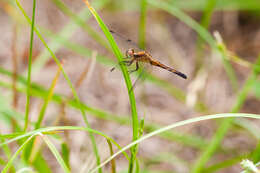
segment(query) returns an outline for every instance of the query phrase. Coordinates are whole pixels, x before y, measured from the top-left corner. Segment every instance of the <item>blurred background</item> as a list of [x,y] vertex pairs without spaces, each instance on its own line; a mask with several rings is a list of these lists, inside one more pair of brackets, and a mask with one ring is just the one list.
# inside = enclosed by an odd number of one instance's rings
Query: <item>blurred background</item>
[[[186,74],[189,78],[185,80],[165,70],[155,67],[135,86],[134,91],[139,119],[144,119],[144,134],[182,120],[216,113],[237,112],[260,114],[260,84],[258,75],[260,64],[259,56],[260,40],[260,2],[256,0],[177,0],[173,1],[139,0],[94,0],[90,2],[108,27],[124,37],[116,41],[123,53],[135,44],[123,44],[126,38],[135,42],[136,46],[146,50],[157,60]],[[110,69],[118,63],[101,29],[83,1],[57,0],[37,1],[36,8],[35,24],[49,47],[63,64],[65,70],[77,91],[80,101],[85,104],[86,115],[91,127],[112,137],[119,145],[124,146],[132,142],[131,109],[125,82],[120,69],[110,72]],[[239,172],[243,170],[239,163],[243,159],[247,158],[256,163],[260,160],[259,129],[259,121],[250,119],[217,119],[186,125],[140,142],[138,156],[140,164],[140,172],[176,172],[180,173],[195,172]],[[0,0],[0,130],[1,134],[20,132],[24,126],[24,117],[26,106],[26,90],[30,41],[30,26],[15,3],[10,0]],[[68,84],[63,76],[55,77],[58,67],[41,41],[35,33],[32,55],[32,87],[29,117],[31,123],[28,129],[33,130],[34,124],[37,120],[48,91],[55,79],[57,79],[53,95],[45,112],[41,127],[58,126],[86,126]],[[66,131],[51,139],[60,152],[66,149],[66,163],[72,172],[87,172],[96,166],[95,159],[87,133],[83,131]],[[34,164],[29,164],[18,158],[10,171],[14,172],[26,166],[37,172],[63,172],[54,157],[45,145],[41,145],[41,162],[44,169]],[[2,168],[21,144],[17,142],[0,149],[0,168]],[[103,136],[94,135],[102,162],[110,156],[109,148]],[[116,172],[127,172],[128,161],[121,155],[116,158]],[[19,0],[27,15],[31,17],[33,0]],[[104,172],[110,172],[111,167],[108,163],[103,169]],[[138,73],[130,75],[133,82],[138,78]],[[215,139],[219,142],[215,145],[211,142]],[[208,146],[214,146],[211,151]]]

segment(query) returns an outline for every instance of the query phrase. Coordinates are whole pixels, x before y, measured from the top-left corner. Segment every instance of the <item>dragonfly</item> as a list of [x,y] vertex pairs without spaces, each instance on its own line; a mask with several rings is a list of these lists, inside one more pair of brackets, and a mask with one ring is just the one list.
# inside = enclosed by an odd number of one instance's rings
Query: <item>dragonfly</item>
[[[120,65],[121,63],[127,66],[130,66],[135,63],[135,69],[129,71],[129,73],[132,73],[138,71],[140,66],[138,65],[141,63],[151,64],[149,65],[154,66],[155,66],[166,70],[184,79],[187,79],[187,76],[183,73],[158,61],[153,58],[151,54],[146,51],[139,48],[137,48],[141,50],[136,52],[134,48],[130,48],[126,50],[124,59],[127,59],[121,62],[120,61]],[[124,38],[122,35],[120,35],[112,30],[109,31],[112,33],[112,34],[122,38],[123,39],[127,42],[132,44],[133,46],[138,47],[132,40]],[[138,80],[140,79],[143,72],[139,74],[139,76],[134,83],[132,88],[131,91],[134,88]],[[114,71],[116,67],[114,67],[109,71]]]

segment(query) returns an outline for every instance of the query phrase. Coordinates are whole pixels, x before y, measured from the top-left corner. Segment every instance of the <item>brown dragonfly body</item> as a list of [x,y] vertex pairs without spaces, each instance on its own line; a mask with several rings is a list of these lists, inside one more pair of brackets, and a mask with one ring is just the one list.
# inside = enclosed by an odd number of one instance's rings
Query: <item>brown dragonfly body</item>
[[[143,50],[139,50],[139,48],[137,52],[132,48],[131,48],[127,50],[125,54],[126,55],[125,60],[119,63],[119,64],[123,64],[127,66],[131,66],[134,62],[136,64],[136,68],[134,70],[128,71],[131,73],[137,71],[139,68],[139,63],[145,63],[162,68],[179,76],[185,79],[187,79],[187,76],[184,74],[170,67],[169,67],[154,59],[153,58],[149,53]],[[110,31],[114,36],[118,36],[126,42],[132,44],[132,46],[136,47],[137,48],[136,44],[131,41],[133,40],[128,39],[123,36],[119,35],[120,34],[113,32],[115,31],[110,30]],[[143,75],[141,74],[140,74],[134,83],[132,88],[131,91],[134,88],[137,82],[140,78]],[[110,70],[112,71],[116,68],[114,67]],[[143,69],[142,74],[144,71]]]
[[129,72],[133,72],[138,70],[139,68],[139,62],[149,63],[151,65],[159,67],[169,71],[185,79],[187,79],[187,76],[184,74],[174,69],[163,64],[158,61],[153,59],[151,55],[145,51],[143,51],[135,52],[134,49],[128,49],[126,52],[126,58],[128,58],[131,60],[123,61],[127,66],[128,66],[132,65],[135,61],[136,65],[136,69]]

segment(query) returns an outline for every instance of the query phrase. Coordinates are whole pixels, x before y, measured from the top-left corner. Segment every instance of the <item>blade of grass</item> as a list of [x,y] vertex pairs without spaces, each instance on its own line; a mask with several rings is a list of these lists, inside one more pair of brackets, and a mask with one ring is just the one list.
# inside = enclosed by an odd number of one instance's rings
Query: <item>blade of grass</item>
[[[131,107],[132,115],[132,121],[133,137],[133,141],[137,140],[138,138],[138,130],[139,126],[138,123],[138,118],[135,101],[134,92],[130,92],[133,90],[131,90],[132,86],[130,78],[126,68],[124,65],[120,64],[120,65],[125,81],[128,91],[129,98]],[[121,62],[123,61],[122,57],[122,53],[120,51],[109,30],[105,24],[95,10],[89,3],[87,0],[84,0],[85,3],[98,23],[100,27],[104,33],[110,44],[114,53],[116,56],[119,62]],[[131,158],[129,164],[129,168],[128,172],[131,173],[132,173],[133,169],[134,161],[134,156],[137,152],[136,147],[138,146],[133,146],[133,148],[131,148]]]
[[64,160],[68,168],[71,170],[70,161],[70,149],[68,144],[64,142],[61,144],[61,151],[62,157]]
[[[3,156],[5,155],[8,160],[10,160],[12,155],[10,147],[6,144],[1,147],[3,148],[1,148],[4,154],[4,155],[2,153],[1,157],[5,157]],[[0,158],[1,161],[0,162],[3,162],[0,164],[5,165],[7,164],[5,160],[2,160],[2,158]],[[11,166],[10,171],[11,172],[15,172],[15,170],[14,166]],[[4,140],[2,137],[0,140],[1,143],[5,141]],[[0,135],[1,137],[1,133]]]
[[[47,44],[36,27],[33,28],[39,38],[49,52],[52,56],[52,57],[58,66],[61,70],[63,74],[63,75],[67,82],[71,90],[76,101],[79,106],[84,122],[86,125],[86,126],[90,128],[90,125],[87,119],[87,117],[84,109],[81,107],[79,98],[74,87],[65,71],[64,70],[59,60],[58,59],[48,46]],[[93,135],[92,133],[89,133],[89,136],[91,140],[92,145],[96,159],[97,163],[98,166],[100,162],[100,157],[98,153],[98,149]],[[26,18],[27,22],[31,24],[31,21],[22,7],[19,1],[17,0],[16,1],[16,3],[20,10],[24,16]]]
[[146,18],[147,4],[146,0],[141,0],[140,3],[140,17],[139,21],[140,19],[139,24],[139,47],[144,50],[145,50],[146,44],[145,38],[146,24]]
[[[192,171],[193,173],[197,173],[201,171],[202,170],[204,166],[214,153],[216,151],[227,132],[230,127],[231,127],[234,120],[234,118],[228,118],[224,120],[223,120],[220,125],[212,139],[210,143],[207,147],[203,152],[195,163]],[[230,112],[235,113],[239,111],[245,101],[250,90],[255,80],[257,80],[257,76],[260,72],[256,69],[259,64],[260,66],[260,55],[259,55],[257,60],[255,64],[256,64],[256,67],[254,67],[252,73],[250,74],[243,87],[240,91],[236,100],[236,102],[232,108]]]
[[243,118],[241,117],[247,118],[260,119],[260,115],[256,114],[252,114],[236,113],[223,113],[221,114],[207,115],[199,117],[189,119],[175,123],[157,130],[145,135],[142,137],[136,140],[124,147],[119,151],[114,154],[114,155],[110,157],[102,163],[97,167],[93,169],[90,173],[94,173],[95,172],[101,167],[102,167],[113,159],[119,154],[124,151],[125,151],[138,143],[139,143],[145,140],[161,133],[165,131],[167,131],[174,128],[186,125],[197,122],[208,120],[223,118],[235,118],[233,117],[239,118],[237,117]]
[[228,75],[231,82],[232,87],[235,92],[237,92],[238,88],[238,84],[237,79],[235,73],[232,68],[231,64],[229,63],[228,52],[226,47],[222,40],[222,39],[219,33],[217,32],[215,32],[214,35],[216,39],[217,43],[217,47],[219,51],[221,54],[222,59],[224,67]]
[[11,166],[14,160],[22,150],[26,147],[27,143],[29,143],[34,136],[35,135],[33,135],[29,137],[20,147],[16,152],[9,160],[5,167],[3,169],[1,173],[7,173],[7,172]]
[[32,58],[33,43],[34,37],[34,32],[35,16],[36,4],[36,0],[33,0],[33,8],[32,15],[31,30],[30,43],[30,47],[28,61],[28,72],[27,76],[28,80],[27,89],[26,108],[25,115],[25,120],[24,131],[26,131],[28,127],[29,123],[29,115],[30,99],[31,82],[31,74]]
[[[231,0],[227,1],[223,0],[219,0],[217,4],[216,3],[216,8],[217,10],[226,11],[235,10],[256,10],[256,11],[260,9],[260,2],[257,0],[243,1],[245,0]],[[201,11],[206,8],[205,7],[208,1],[206,0],[197,0],[195,1],[191,0],[187,1],[179,0],[175,0],[174,2],[176,7],[178,7],[178,8],[190,11]]]
[[63,159],[54,145],[48,138],[47,136],[40,133],[39,134],[43,139],[53,154],[60,165],[63,169],[64,172],[69,173],[70,173],[70,171]]
[[259,155],[260,151],[260,142],[258,139],[258,144],[257,144],[255,149],[252,153],[251,158],[251,160],[255,163],[259,162],[260,158],[260,153]]
[[[9,140],[4,142],[0,143],[0,147],[2,147],[2,146],[13,142],[24,138],[34,136],[40,133],[45,134],[51,134],[51,132],[54,132],[68,130],[79,130],[91,132],[96,134],[102,136],[113,143],[118,149],[122,149],[122,147],[114,140],[105,134],[96,130],[85,127],[71,126],[53,126],[55,127],[50,127],[42,128],[31,131],[25,132],[27,133],[20,134]],[[129,156],[125,152],[123,153],[127,160],[128,159],[129,161]],[[0,138],[3,136],[2,138],[7,135],[1,135],[0,134]],[[8,134],[7,136],[13,136],[12,134]]]
[[236,157],[226,160],[222,161],[216,164],[210,166],[202,170],[202,173],[209,173],[219,171],[222,169],[229,167],[242,161],[242,160],[247,158],[250,157],[251,154],[243,154],[239,156],[236,156]]
[[[205,7],[203,15],[201,19],[201,26],[205,28],[205,29],[209,29],[208,28],[210,24],[210,20],[213,12],[216,5],[217,0],[209,0],[211,1],[207,1],[207,3]],[[203,40],[199,37],[197,38],[196,47],[196,54],[195,65],[195,69],[194,71],[195,75],[193,76],[196,76],[199,69],[203,68],[203,52],[202,54],[203,46]]]
[[[16,90],[17,73],[18,68],[17,51],[17,45],[16,47],[17,42],[18,26],[17,24],[14,24],[13,29],[12,46],[11,50],[12,54],[12,60],[13,76],[12,80],[13,84],[13,103],[12,103],[14,108],[17,108],[18,100],[18,94]],[[16,123],[14,120],[14,127]]]
[[51,86],[48,91],[47,97],[44,100],[44,102],[39,114],[38,119],[35,125],[35,129],[41,128],[40,127],[41,123],[44,117],[45,112],[49,102],[50,102],[51,99],[53,95],[54,89],[57,83],[59,76],[60,76],[61,68],[58,68],[58,69],[54,78],[51,84]]
[[[115,159],[112,159],[111,162],[111,173],[116,173],[116,164]],[[111,157],[113,154],[114,154],[112,145],[110,141],[108,139],[107,141],[109,148]]]
[[[51,99],[53,95],[54,89],[57,83],[61,70],[59,67],[58,69],[53,80],[46,96],[44,99],[44,103],[43,103],[42,107],[38,116],[38,119],[34,126],[35,130],[36,129],[40,128],[41,123],[44,117],[46,109],[47,109],[48,104]],[[41,148],[41,143],[37,143],[36,139],[34,139],[31,141],[31,145],[28,146],[31,146],[25,149],[29,151],[24,151],[27,153],[29,153],[28,157],[29,163],[35,163],[36,158],[37,159],[39,152]]]

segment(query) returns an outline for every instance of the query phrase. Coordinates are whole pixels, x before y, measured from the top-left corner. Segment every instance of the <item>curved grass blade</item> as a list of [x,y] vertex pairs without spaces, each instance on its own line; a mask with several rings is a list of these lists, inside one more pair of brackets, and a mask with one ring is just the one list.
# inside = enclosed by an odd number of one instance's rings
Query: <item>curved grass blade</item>
[[48,138],[47,136],[42,134],[43,133],[38,134],[41,136],[51,151],[57,160],[60,165],[63,169],[65,173],[69,173],[71,172],[67,166],[65,162],[54,145]]
[[[118,149],[122,149],[122,147],[114,140],[105,134],[96,130],[90,128],[84,127],[66,126],[55,126],[53,127],[41,128],[36,130],[30,131],[27,132],[21,135],[19,135],[7,141],[0,143],[0,147],[2,147],[2,146],[13,142],[24,138],[34,136],[40,133],[45,134],[50,134],[50,132],[54,132],[66,130],[81,130],[91,132],[96,134],[102,136],[113,143]],[[129,156],[125,152],[123,153],[127,160],[129,160]]]
[[97,167],[90,172],[90,173],[94,173],[95,172],[101,167],[102,167],[113,159],[122,152],[125,151],[135,145],[151,137],[159,134],[174,128],[186,125],[197,122],[208,120],[223,118],[243,118],[241,117],[246,118],[260,119],[260,115],[256,114],[252,114],[236,113],[223,113],[221,114],[208,115],[189,119],[175,123],[152,132],[144,136],[122,148],[122,149],[106,160]]

